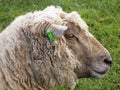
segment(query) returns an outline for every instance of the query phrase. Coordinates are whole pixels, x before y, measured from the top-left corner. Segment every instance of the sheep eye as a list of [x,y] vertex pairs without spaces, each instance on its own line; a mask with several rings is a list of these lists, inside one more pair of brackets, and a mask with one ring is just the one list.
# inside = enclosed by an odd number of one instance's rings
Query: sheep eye
[[66,37],[69,39],[75,38],[74,37],[74,35],[72,34],[70,34]]

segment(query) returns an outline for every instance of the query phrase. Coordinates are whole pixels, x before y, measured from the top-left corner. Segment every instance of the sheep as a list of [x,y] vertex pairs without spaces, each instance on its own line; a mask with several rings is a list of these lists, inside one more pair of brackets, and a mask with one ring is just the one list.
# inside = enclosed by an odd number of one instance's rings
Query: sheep
[[[89,32],[88,27],[87,25],[76,11],[74,11],[70,13],[64,12],[61,7],[50,6],[41,11],[30,12],[24,15],[22,15],[18,17],[4,30],[0,33],[0,86],[0,90],[49,90],[56,86],[60,85],[62,86],[66,86],[71,89],[69,90],[74,90],[77,80],[81,78],[100,78],[104,77],[106,72],[109,70],[112,63],[112,60],[109,51]],[[46,32],[49,30],[49,33]]]

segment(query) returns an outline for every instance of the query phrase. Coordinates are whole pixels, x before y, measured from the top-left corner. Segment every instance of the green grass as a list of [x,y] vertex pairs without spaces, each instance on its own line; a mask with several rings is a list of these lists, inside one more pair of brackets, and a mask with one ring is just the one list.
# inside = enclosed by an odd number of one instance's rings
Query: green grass
[[[1,31],[8,25],[12,22],[15,17],[19,15],[24,14],[31,11],[43,9],[47,6],[52,5],[58,5],[62,7],[64,11],[69,12],[74,11],[72,10],[78,11],[78,12],[85,21],[86,21],[90,28],[89,28],[91,33],[109,50],[112,56],[113,62],[112,68],[111,69],[104,78],[99,80],[93,79],[83,79],[79,80],[75,90],[120,90],[120,48],[120,0],[0,0],[0,31]],[[53,90],[69,90],[65,87],[58,87]]]

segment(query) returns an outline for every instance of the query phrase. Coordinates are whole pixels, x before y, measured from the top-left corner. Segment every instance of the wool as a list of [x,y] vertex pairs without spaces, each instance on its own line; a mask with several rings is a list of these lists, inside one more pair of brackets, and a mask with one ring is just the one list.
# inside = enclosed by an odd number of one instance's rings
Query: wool
[[[70,88],[70,90],[74,90],[76,83],[76,82],[79,78],[90,77],[100,78],[104,76],[98,73],[93,72],[93,70],[100,72],[109,70],[110,67],[104,63],[103,62],[104,58],[103,57],[110,59],[110,55],[108,51],[89,33],[87,24],[84,21],[77,12],[73,11],[74,12],[68,13],[64,12],[61,7],[50,6],[41,11],[30,12],[24,15],[22,15],[16,18],[4,31],[0,33],[0,82],[1,80],[0,86],[0,90],[49,90],[55,87],[56,86],[66,86]],[[50,40],[45,33],[46,30],[50,28],[53,24],[56,25],[63,26],[67,27],[62,34],[63,35],[60,34],[58,38],[57,36],[55,42],[51,42]],[[55,28],[56,30],[57,32],[57,28]]]

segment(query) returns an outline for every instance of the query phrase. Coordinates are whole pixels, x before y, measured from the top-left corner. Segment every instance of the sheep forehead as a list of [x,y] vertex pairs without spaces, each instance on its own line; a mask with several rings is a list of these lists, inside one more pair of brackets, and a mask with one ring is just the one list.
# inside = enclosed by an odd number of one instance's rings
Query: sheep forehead
[[88,26],[87,25],[77,12],[74,11],[66,15],[65,20],[72,22],[78,25],[79,25],[79,27],[83,30],[88,30]]

